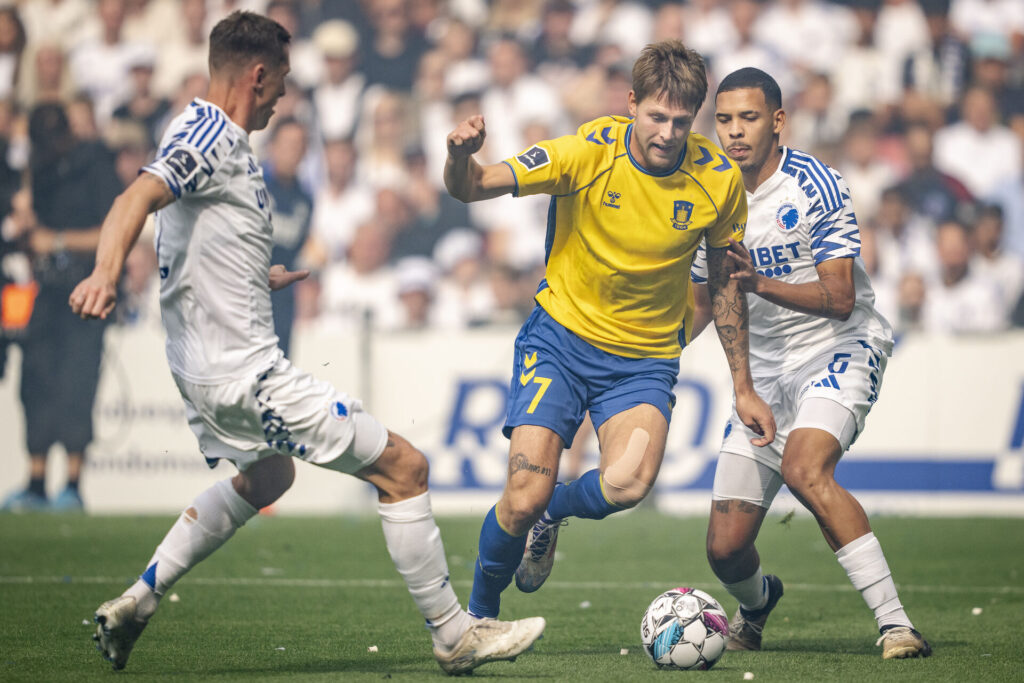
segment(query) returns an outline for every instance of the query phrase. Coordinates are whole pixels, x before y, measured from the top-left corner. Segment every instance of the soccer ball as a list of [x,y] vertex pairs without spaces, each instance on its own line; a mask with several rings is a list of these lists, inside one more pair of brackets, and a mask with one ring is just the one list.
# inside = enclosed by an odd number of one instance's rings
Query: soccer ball
[[652,601],[643,616],[641,627],[641,636],[644,649],[659,668],[687,670],[708,670],[722,657],[728,635],[728,618],[720,604],[705,592],[693,588],[681,587],[664,592]]

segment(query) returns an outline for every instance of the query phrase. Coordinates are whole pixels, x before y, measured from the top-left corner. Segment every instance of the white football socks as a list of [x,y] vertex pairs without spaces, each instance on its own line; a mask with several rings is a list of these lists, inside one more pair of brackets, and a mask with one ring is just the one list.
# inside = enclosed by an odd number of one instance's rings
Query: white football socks
[[767,587],[767,583],[764,579],[760,565],[755,573],[746,579],[735,583],[729,583],[721,582],[722,587],[739,602],[741,607],[748,612],[757,611],[766,605],[769,597]]
[[435,646],[446,651],[454,647],[472,622],[468,614],[462,609],[451,585],[441,535],[432,515],[429,492],[392,504],[379,503],[379,512],[387,548],[396,568],[403,578],[419,610],[426,620]]
[[137,598],[137,619],[147,620],[156,610],[160,598],[182,576],[222,545],[258,511],[236,492],[229,478],[218,482],[197,496],[191,505],[186,508],[159,545],[142,577],[124,593]]
[[837,560],[847,573],[853,585],[862,595],[869,608],[873,610],[879,628],[888,625],[913,627],[899,600],[895,585],[879,542],[873,533],[869,533],[843,546],[836,553]]

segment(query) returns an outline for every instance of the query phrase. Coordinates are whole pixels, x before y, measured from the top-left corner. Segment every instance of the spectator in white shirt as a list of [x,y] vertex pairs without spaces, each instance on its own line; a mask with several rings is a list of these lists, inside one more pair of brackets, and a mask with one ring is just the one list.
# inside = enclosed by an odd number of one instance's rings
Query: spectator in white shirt
[[935,164],[937,168],[961,180],[975,196],[987,196],[1007,177],[1016,177],[1021,171],[1021,141],[1012,131],[999,123],[995,98],[989,90],[973,86],[966,92],[962,105],[962,121],[939,130],[935,137]]
[[986,332],[1004,329],[1008,322],[998,288],[992,280],[971,271],[970,266],[972,252],[967,228],[963,224],[953,221],[948,221],[939,226],[937,233],[937,248],[940,270],[938,280],[930,284],[925,295],[923,318],[926,331],[944,333],[963,333]]
[[562,108],[558,93],[539,77],[528,72],[528,62],[522,45],[515,40],[502,39],[495,42],[488,52],[492,83],[484,92],[481,101],[481,109],[487,123],[487,134],[493,149],[522,151],[526,146],[521,131],[527,123],[537,121],[548,125],[555,135],[567,132]]
[[359,37],[352,25],[342,20],[330,20],[323,23],[314,31],[312,41],[324,58],[324,79],[315,89],[312,97],[322,133],[328,139],[351,138],[354,133],[360,110],[362,97],[366,86],[365,76],[357,69]]
[[349,139],[334,139],[326,141],[324,148],[327,181],[315,195],[310,238],[306,246],[305,259],[315,271],[321,269],[332,263],[342,263],[346,260],[349,246],[358,227],[372,217],[375,208],[373,191],[356,183],[357,152],[354,145]]
[[994,281],[999,289],[1005,313],[1008,317],[1016,306],[1024,289],[1024,258],[1005,250],[1002,245],[1003,229],[1004,225],[1002,209],[996,205],[985,205],[980,211],[975,221],[973,230],[974,252],[970,265],[971,271]]

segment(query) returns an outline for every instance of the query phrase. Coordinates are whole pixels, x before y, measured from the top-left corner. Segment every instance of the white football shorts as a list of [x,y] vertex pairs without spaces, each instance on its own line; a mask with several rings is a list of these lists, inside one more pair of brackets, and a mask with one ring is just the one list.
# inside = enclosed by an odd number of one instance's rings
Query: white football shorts
[[351,474],[375,462],[387,445],[388,430],[373,417],[362,410],[361,402],[296,368],[282,355],[271,369],[248,378],[217,385],[194,384],[175,375],[174,379],[185,402],[189,426],[197,437],[201,451],[212,468],[218,459],[230,460],[241,472],[262,458],[277,454],[289,455],[319,466]]
[[[887,360],[882,352],[863,341],[842,342],[827,353],[816,357],[799,368],[779,376],[756,377],[754,381],[756,391],[771,406],[776,422],[777,430],[774,442],[764,447],[755,447],[749,440],[757,436],[743,424],[734,410],[726,429],[721,451],[749,457],[766,465],[777,472],[781,471],[782,456],[790,431],[799,428],[815,428],[824,430],[834,435],[845,453],[863,429],[866,417],[878,396]],[[826,399],[846,409],[829,409],[827,404],[809,399]]]

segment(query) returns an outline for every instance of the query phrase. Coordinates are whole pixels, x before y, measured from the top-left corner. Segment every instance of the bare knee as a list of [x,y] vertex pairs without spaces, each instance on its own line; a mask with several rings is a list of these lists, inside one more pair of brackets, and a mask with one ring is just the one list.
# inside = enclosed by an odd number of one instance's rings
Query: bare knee
[[425,456],[405,439],[397,435],[390,434],[388,447],[372,467],[373,475],[366,478],[377,487],[382,502],[398,502],[424,493],[428,490],[429,464]]
[[652,485],[637,479],[624,485],[618,485],[605,478],[604,483],[604,493],[607,500],[619,508],[630,508],[634,507],[644,500],[652,488]]
[[520,535],[528,531],[544,512],[550,499],[550,495],[544,496],[542,492],[534,489],[522,489],[514,491],[507,490],[499,503],[498,515],[500,522],[511,535]]
[[728,535],[714,535],[709,533],[706,547],[707,557],[713,568],[721,566],[730,566],[746,552],[746,545],[738,540]]
[[268,506],[277,500],[290,488],[294,481],[295,473],[294,463],[291,457],[280,455],[274,455],[258,461],[245,470],[234,477],[232,481],[235,489],[242,498],[258,509]]
[[822,470],[819,466],[798,460],[788,462],[783,458],[782,471],[783,480],[793,493],[808,505],[813,505],[819,497],[825,493],[834,482],[830,473]]

